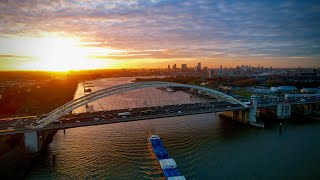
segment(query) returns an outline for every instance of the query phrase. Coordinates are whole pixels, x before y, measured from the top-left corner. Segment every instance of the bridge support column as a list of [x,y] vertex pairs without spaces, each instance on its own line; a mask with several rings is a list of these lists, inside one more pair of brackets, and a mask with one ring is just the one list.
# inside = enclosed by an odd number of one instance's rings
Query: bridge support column
[[248,119],[250,123],[256,123],[257,121],[256,117],[257,109],[257,97],[256,95],[252,95],[251,98],[252,104],[249,110],[249,117]]
[[34,153],[39,151],[39,145],[38,132],[36,131],[29,131],[24,133],[24,138],[25,148],[27,152],[31,152]]
[[310,104],[308,104],[308,108],[307,112],[308,114],[312,112],[312,105]]
[[287,118],[291,116],[291,105],[289,104],[278,104],[277,107],[277,117],[280,119]]

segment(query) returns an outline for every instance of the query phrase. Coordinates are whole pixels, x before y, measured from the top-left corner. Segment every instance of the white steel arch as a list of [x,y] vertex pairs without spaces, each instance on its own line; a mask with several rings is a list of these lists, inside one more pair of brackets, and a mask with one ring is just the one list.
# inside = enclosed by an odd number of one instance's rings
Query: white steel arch
[[132,90],[153,87],[180,87],[191,88],[199,90],[203,92],[217,96],[221,99],[224,99],[241,105],[245,107],[249,107],[247,105],[231,96],[215,90],[204,87],[194,85],[184,84],[170,82],[152,81],[147,82],[139,82],[120,85],[107,88],[99,90],[71,101],[46,114],[47,116],[37,121],[38,125],[36,128],[42,128],[61,117],[68,114],[73,110],[85,105],[96,100],[106,97],[124,92]]

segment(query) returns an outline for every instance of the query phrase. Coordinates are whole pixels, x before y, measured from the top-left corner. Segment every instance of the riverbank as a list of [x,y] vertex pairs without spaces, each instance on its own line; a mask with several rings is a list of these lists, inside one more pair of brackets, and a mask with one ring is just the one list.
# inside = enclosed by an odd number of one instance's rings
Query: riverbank
[[[0,173],[2,178],[11,179],[23,179],[29,172],[33,162],[33,160],[37,158],[46,151],[47,147],[52,141],[54,136],[57,131],[49,131],[40,149],[37,153],[29,153],[25,151],[23,140],[24,140],[24,136],[19,134],[20,135],[9,135],[1,137],[1,143],[0,147],[1,151],[0,160]],[[13,142],[20,142],[17,144],[9,144]]]
[[[24,126],[23,121],[16,123],[11,122],[12,117],[20,117],[16,119],[22,119],[27,116],[39,116],[48,112],[73,99],[74,94],[78,84],[78,79],[73,77],[61,76],[58,74],[43,73],[39,72],[19,73],[8,73],[10,72],[4,74],[0,79],[0,83],[2,85],[0,104],[0,116],[5,127],[15,128]],[[0,173],[2,178],[11,179],[23,179],[30,169],[32,160],[44,152],[46,147],[51,141],[56,131],[52,132],[48,132],[44,138],[44,141],[40,148],[39,152],[34,154],[30,154],[25,151],[24,140],[24,135],[22,134],[0,136]],[[22,76],[19,78],[14,78],[14,77]],[[31,76],[26,76],[27,73]]]

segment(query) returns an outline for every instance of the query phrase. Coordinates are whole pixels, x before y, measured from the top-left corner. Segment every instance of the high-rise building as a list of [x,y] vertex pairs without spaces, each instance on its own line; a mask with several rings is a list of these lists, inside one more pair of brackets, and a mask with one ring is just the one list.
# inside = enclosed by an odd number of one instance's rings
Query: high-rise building
[[220,65],[220,69],[218,69],[218,76],[221,77],[223,76],[223,72],[222,65]]
[[181,64],[181,71],[187,71],[187,64]]
[[214,71],[215,70],[211,69],[210,68],[209,73],[208,75],[209,79],[213,79],[214,77]]
[[176,64],[174,64],[172,68],[174,72],[175,71],[177,70]]
[[199,62],[197,67],[197,71],[201,71],[201,62]]
[[168,67],[168,71],[172,70],[171,69],[169,64]]
[[241,71],[244,72],[248,71],[248,66],[241,65],[243,66],[241,66]]
[[208,67],[206,65],[203,69],[206,74],[208,70]]

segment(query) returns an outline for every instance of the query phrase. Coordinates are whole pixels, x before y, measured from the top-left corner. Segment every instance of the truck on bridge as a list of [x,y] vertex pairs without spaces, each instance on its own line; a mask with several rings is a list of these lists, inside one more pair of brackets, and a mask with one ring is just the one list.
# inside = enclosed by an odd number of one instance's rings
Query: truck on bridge
[[119,115],[117,116],[123,117],[124,116],[128,116],[132,114],[129,112],[121,112],[117,114]]

